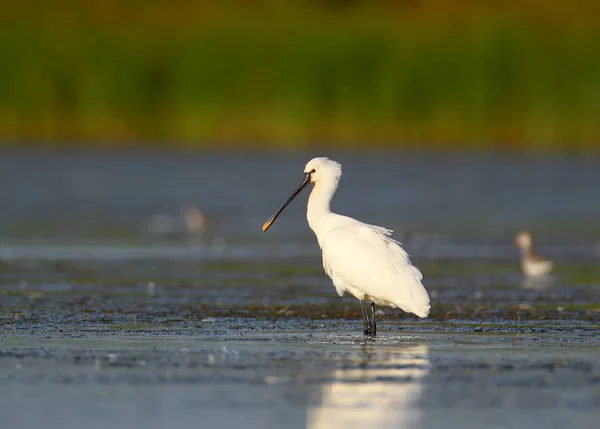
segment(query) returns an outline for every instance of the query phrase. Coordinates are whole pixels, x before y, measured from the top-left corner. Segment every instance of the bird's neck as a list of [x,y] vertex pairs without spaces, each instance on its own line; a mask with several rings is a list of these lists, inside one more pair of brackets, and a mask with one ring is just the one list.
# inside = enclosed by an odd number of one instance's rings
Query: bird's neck
[[316,183],[309,197],[307,209],[307,217],[310,228],[314,231],[318,239],[325,231],[326,233],[328,221],[331,216],[330,203],[333,196],[337,188],[338,182],[337,180],[323,180]]
[[530,258],[533,252],[532,251],[532,247],[530,246],[526,246],[521,248],[521,254],[522,258],[526,259]]

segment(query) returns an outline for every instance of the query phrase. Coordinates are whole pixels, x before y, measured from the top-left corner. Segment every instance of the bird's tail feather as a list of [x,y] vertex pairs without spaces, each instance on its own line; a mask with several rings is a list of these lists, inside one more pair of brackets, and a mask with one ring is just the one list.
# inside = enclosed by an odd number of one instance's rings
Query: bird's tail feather
[[429,314],[430,310],[430,305],[428,304],[422,307],[413,309],[412,313],[413,312],[416,315],[422,318],[426,318]]

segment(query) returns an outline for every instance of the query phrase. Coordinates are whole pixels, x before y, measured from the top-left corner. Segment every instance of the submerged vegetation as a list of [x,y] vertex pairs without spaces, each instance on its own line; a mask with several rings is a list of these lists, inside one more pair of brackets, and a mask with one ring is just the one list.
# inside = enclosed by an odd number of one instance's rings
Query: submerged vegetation
[[316,143],[360,148],[366,141],[388,148],[435,149],[504,149],[596,151],[600,135],[600,30],[595,23],[600,7],[593,1],[545,2],[540,0],[506,1],[499,5],[471,0],[450,3],[439,0],[416,2],[307,0],[246,2],[238,1],[87,1],[62,0],[50,3],[36,2],[34,15],[30,3],[7,1],[0,19],[0,139],[5,142],[32,141],[49,145],[120,145],[151,141],[166,147],[216,147],[251,144],[255,147],[297,148]]

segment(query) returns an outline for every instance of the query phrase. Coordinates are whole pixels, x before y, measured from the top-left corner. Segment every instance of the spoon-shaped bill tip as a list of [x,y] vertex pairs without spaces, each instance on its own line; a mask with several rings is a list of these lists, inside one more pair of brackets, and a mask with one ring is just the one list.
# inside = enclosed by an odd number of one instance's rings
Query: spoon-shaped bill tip
[[262,231],[265,232],[270,227],[273,222],[273,218],[270,218],[270,219],[266,221],[262,227]]

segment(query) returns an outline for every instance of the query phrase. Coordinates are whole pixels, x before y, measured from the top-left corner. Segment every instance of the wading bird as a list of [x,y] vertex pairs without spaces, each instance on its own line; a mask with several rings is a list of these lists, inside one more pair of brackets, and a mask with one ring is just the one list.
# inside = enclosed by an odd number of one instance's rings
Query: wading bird
[[534,277],[543,276],[550,273],[553,267],[553,263],[549,260],[543,259],[533,251],[533,239],[531,233],[523,231],[517,234],[514,240],[515,245],[521,250],[521,267],[523,271],[527,276]]
[[337,292],[341,296],[347,291],[360,301],[364,323],[364,334],[376,335],[375,305],[399,308],[423,318],[428,316],[430,309],[430,300],[427,292],[421,282],[422,276],[421,272],[411,264],[408,255],[397,242],[390,237],[392,231],[383,227],[366,224],[349,217],[330,212],[330,202],[337,188],[342,173],[340,164],[325,157],[311,159],[306,165],[302,183],[278,211],[263,224],[262,230],[266,231],[290,202],[307,186],[312,183],[314,187],[309,198],[307,210],[308,224],[315,234],[322,252],[323,266],[326,273],[332,280]]

